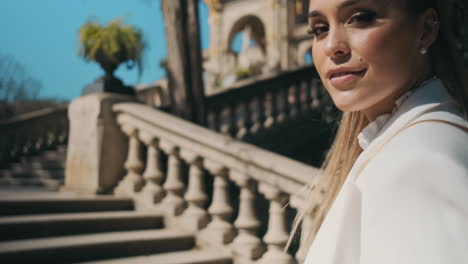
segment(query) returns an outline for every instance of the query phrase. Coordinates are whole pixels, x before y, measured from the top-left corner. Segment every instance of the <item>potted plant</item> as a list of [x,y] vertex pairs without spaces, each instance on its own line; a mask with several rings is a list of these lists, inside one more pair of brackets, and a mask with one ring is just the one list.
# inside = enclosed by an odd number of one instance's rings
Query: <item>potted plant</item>
[[123,85],[121,81],[114,77],[114,72],[123,62],[130,69],[136,66],[140,75],[142,70],[142,55],[145,48],[142,32],[133,26],[124,24],[121,18],[109,22],[107,26],[103,26],[99,23],[94,21],[90,21],[86,23],[80,28],[79,35],[79,41],[80,45],[79,54],[87,61],[94,61],[98,63],[104,71],[105,75],[96,81],[96,83],[86,87],[83,93],[98,92],[98,91],[105,92],[134,93],[132,89]]

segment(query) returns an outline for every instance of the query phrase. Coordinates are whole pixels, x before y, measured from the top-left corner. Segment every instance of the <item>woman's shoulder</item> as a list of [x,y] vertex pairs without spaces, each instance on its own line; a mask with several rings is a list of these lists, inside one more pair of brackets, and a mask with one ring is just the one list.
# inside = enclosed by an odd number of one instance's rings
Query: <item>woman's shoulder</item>
[[468,164],[468,123],[461,112],[449,108],[431,112],[425,114],[413,121],[392,140],[388,144],[389,149],[395,150],[399,148],[410,153],[429,154],[444,154],[450,156],[464,154],[464,161]]
[[424,115],[413,121],[414,125],[410,126],[402,131],[388,142],[372,159],[359,177],[359,185],[363,188],[367,186],[376,190],[389,187],[389,184],[406,184],[410,181],[418,182],[421,187],[427,184],[434,186],[438,185],[448,187],[454,184],[462,183],[468,194],[468,157],[468,133],[461,127],[466,127],[466,121],[460,114],[447,111],[436,111]]

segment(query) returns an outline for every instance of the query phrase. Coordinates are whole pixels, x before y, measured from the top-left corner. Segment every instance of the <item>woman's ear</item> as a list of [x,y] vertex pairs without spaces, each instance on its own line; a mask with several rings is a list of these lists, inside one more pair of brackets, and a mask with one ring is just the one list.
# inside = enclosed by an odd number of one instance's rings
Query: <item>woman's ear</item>
[[421,35],[420,42],[419,46],[421,53],[425,54],[432,45],[436,40],[438,36],[440,28],[440,21],[437,12],[432,8],[427,10],[422,14],[421,19]]

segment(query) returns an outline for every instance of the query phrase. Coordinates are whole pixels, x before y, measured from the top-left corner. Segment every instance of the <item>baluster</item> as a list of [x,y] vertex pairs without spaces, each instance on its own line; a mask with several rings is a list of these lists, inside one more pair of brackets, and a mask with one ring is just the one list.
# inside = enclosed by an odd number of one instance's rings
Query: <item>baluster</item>
[[147,182],[138,196],[138,200],[144,207],[148,206],[152,206],[156,203],[160,202],[164,195],[164,190],[161,185],[164,176],[161,170],[159,144],[158,140],[148,134],[144,133],[139,133],[142,140],[148,147],[146,168],[143,174],[143,178]]
[[310,81],[308,80],[304,80],[300,82],[301,98],[301,110],[302,112],[306,112],[309,110],[310,104],[309,106],[310,96],[310,92],[309,87]]
[[292,109],[293,109],[290,114],[292,117],[296,116],[300,113],[301,109],[301,83],[296,81],[292,87],[293,95],[292,94],[293,101],[293,105]]
[[250,179],[247,175],[240,173],[234,172],[230,175],[236,183],[241,189],[240,198],[239,214],[234,224],[239,231],[238,235],[234,240],[232,245],[235,255],[239,257],[240,262],[246,262],[257,259],[261,256],[264,251],[264,247],[261,240],[257,236],[257,231],[260,226],[260,222],[255,214],[255,182]]
[[285,216],[285,211],[282,209],[288,199],[286,195],[270,185],[266,184],[260,184],[259,189],[270,202],[268,226],[267,232],[263,239],[268,246],[268,250],[262,257],[260,261],[262,263],[283,263],[288,264],[293,263],[293,257],[283,250],[289,238],[289,234],[286,229]]
[[219,107],[215,107],[213,113],[213,118],[215,131],[221,131],[221,108]]
[[124,166],[127,171],[127,173],[124,177],[120,182],[114,192],[117,196],[132,196],[141,189],[144,182],[143,178],[140,174],[143,168],[143,164],[140,158],[140,148],[141,144],[138,137],[138,130],[130,126],[123,125],[122,129],[125,134],[129,136],[129,146],[127,159]]
[[[228,108],[224,109],[223,114],[223,118],[225,120],[220,121],[224,124],[221,127],[221,132],[228,135],[232,137],[235,137],[238,131],[237,122],[237,108],[235,104],[231,104]],[[227,115],[224,114],[227,112]]]
[[305,96],[304,103],[304,110],[307,110],[312,108],[312,104],[313,100],[312,95],[313,83],[313,79],[311,80],[304,81]]
[[212,106],[208,113],[209,121],[209,125],[210,129],[215,130],[213,131],[221,132],[221,122],[220,124],[221,108],[219,107],[220,106],[216,104]]
[[265,122],[265,127],[269,127],[273,126],[277,123],[278,119],[278,102],[277,98],[278,96],[276,88],[274,91],[270,92],[268,97],[269,101],[268,106],[269,106],[269,110],[267,115],[267,119]]
[[251,101],[249,100],[245,100],[247,101],[242,104],[242,116],[239,118],[238,123],[238,127],[239,129],[236,135],[236,138],[241,139],[243,139],[249,136],[250,132],[250,128],[252,127],[252,120]]
[[189,174],[189,179],[187,191],[184,197],[188,204],[188,208],[184,211],[183,218],[182,218],[185,224],[184,226],[188,227],[192,231],[197,231],[205,227],[208,221],[208,215],[203,206],[207,200],[207,196],[205,190],[203,175],[203,161],[201,157],[194,153],[190,152],[186,150],[181,150],[181,157],[190,165]]
[[284,87],[283,90],[282,89],[280,93],[282,104],[282,108],[280,113],[278,117],[278,120],[280,123],[285,121],[289,116],[290,112],[289,95],[289,87]]
[[[303,263],[305,259],[309,249],[310,245],[314,238],[313,234],[310,232],[313,230],[314,220],[313,213],[307,213],[304,218],[301,224],[301,232],[299,248],[295,256],[298,262],[299,263]],[[290,203],[291,207],[296,208],[296,210],[301,210],[299,209],[303,207],[304,197],[300,197],[299,195],[291,196]]]
[[182,164],[179,155],[179,148],[170,143],[165,141],[160,140],[160,145],[161,149],[166,152],[169,157],[168,160],[168,167],[166,180],[163,186],[166,192],[166,195],[162,202],[163,206],[171,216],[175,216],[180,215],[183,211],[185,204],[182,194],[185,188],[185,186],[182,180]]
[[320,94],[320,86],[317,79],[313,79],[312,82],[312,86],[308,89],[310,90],[311,88],[312,97],[311,108],[313,109],[317,109],[320,105],[319,92]]
[[229,118],[230,122],[229,127],[229,131],[228,133],[234,138],[239,130],[239,128],[237,125],[238,119],[238,115],[237,111],[238,107],[236,104],[231,104],[229,107],[229,113],[230,117]]
[[311,233],[313,226],[313,219],[312,215],[308,214],[304,217],[304,218],[302,223],[300,244],[299,249],[296,254],[296,258],[299,263],[303,263],[304,262],[308,252],[310,245],[314,238]]
[[253,134],[257,133],[260,131],[264,128],[265,120],[266,122],[265,103],[265,95],[261,95],[257,97],[256,96],[255,100],[257,108],[256,110],[255,119],[252,126],[250,130],[252,135]]
[[214,175],[214,186],[212,202],[208,210],[212,217],[212,220],[202,233],[202,237],[219,245],[229,244],[235,236],[235,231],[230,221],[233,211],[233,209],[230,204],[227,176],[228,172],[226,168],[217,163],[205,160],[205,167],[210,173]]

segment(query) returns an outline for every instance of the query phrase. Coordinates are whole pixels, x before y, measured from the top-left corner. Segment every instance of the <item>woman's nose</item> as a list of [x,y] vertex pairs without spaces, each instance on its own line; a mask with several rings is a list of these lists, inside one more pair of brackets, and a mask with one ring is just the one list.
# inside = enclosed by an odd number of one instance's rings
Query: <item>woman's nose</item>
[[340,28],[337,28],[329,30],[326,45],[325,52],[327,56],[334,60],[346,57],[350,54],[350,48],[346,34],[345,30]]

